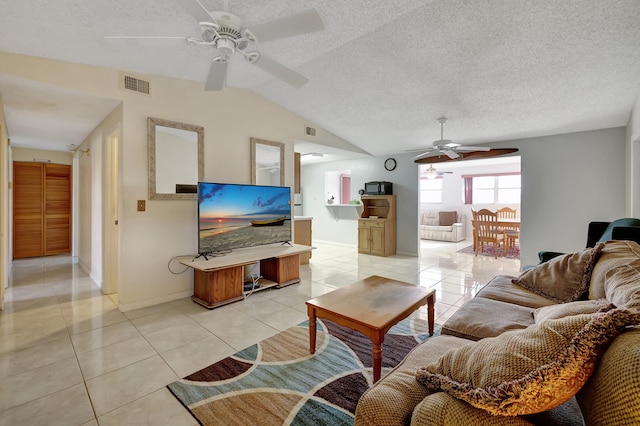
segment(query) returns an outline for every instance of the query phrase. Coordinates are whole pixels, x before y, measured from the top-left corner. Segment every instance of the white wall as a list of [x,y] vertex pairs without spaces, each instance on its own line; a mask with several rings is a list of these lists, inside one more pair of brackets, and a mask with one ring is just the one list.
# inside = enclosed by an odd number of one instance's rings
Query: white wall
[[626,189],[626,204],[627,216],[632,217],[640,217],[640,92],[637,97],[628,122],[626,136],[626,180],[627,184]]
[[397,234],[396,249],[399,254],[418,256],[418,166],[410,159],[415,155],[404,153],[393,156],[398,162],[396,170],[388,171],[384,168],[384,160],[389,156],[311,164],[301,167],[301,189],[303,196],[303,210],[305,215],[313,217],[312,227],[314,240],[328,241],[357,246],[357,221],[362,207],[346,206],[326,206],[324,173],[350,169],[352,198],[359,198],[358,190],[363,188],[366,181],[389,181],[393,183],[393,192],[397,197]]
[[577,251],[585,247],[589,221],[610,221],[625,216],[625,128],[614,128],[495,143],[493,146],[519,148],[521,157],[522,188],[521,197],[521,260],[523,265],[537,263],[537,252],[541,250],[551,250],[563,252]]
[[10,204],[9,201],[9,176],[10,148],[8,142],[8,136],[3,105],[1,96],[0,99],[0,196],[0,250],[3,254],[0,254],[0,310],[3,310],[3,305],[5,290],[8,284],[8,275],[9,267],[12,256],[9,243],[9,230],[8,221],[9,215],[8,213]]
[[73,156],[72,152],[53,151],[33,149],[20,148],[12,147],[12,160],[22,162],[31,162],[35,159],[49,160],[49,163],[70,165],[72,164]]
[[[509,141],[490,144],[494,147],[518,147],[521,158],[522,188],[521,197],[521,264],[538,263],[537,252],[541,250],[568,252],[580,250],[585,247],[588,223],[592,221],[609,221],[625,216],[625,127]],[[353,190],[355,194],[366,180],[388,180],[394,182],[394,193],[398,195],[398,252],[417,253],[418,169],[408,154],[393,155],[398,161],[398,169],[388,173],[383,167],[384,157],[324,163],[302,166],[301,179],[305,215],[314,216],[313,231],[314,239],[350,244],[357,244],[357,214],[352,207],[324,207],[324,172],[332,170],[351,169]],[[445,163],[441,163],[440,168],[446,170]]]

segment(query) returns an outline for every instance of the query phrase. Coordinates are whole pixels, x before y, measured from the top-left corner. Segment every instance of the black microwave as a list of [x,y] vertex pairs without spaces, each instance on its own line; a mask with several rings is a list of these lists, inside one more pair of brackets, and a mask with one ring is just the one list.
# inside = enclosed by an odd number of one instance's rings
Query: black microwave
[[392,182],[382,181],[374,181],[365,183],[364,194],[367,195],[392,195],[393,193],[392,186]]

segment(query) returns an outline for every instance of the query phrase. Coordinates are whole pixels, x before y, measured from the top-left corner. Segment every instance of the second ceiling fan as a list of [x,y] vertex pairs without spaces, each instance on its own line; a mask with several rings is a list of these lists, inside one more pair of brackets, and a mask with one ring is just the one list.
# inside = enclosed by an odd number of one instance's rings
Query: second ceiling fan
[[445,117],[440,117],[437,120],[441,128],[441,136],[440,140],[434,141],[431,148],[429,148],[424,152],[414,157],[414,162],[419,163],[433,163],[460,160],[484,158],[508,154],[519,151],[513,148],[506,148],[492,149],[488,147],[478,146],[467,146],[455,143],[450,140],[444,140],[443,133],[444,124],[449,120]]

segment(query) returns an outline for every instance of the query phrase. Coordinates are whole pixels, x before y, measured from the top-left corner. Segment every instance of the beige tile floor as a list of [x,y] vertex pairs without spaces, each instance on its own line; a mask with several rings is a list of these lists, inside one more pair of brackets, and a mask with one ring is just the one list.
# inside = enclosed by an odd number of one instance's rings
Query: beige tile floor
[[[0,312],[0,425],[194,425],[198,424],[165,387],[170,382],[194,372],[235,352],[307,319],[305,301],[370,275],[377,274],[431,288],[437,289],[436,322],[442,323],[463,303],[474,295],[493,275],[518,273],[519,261],[456,253],[470,242],[452,243],[422,241],[421,257],[396,256],[383,258],[358,254],[356,248],[318,242],[310,264],[301,267],[302,282],[282,289],[272,289],[254,293],[245,300],[211,310],[205,309],[188,298],[124,313],[117,309],[115,295],[105,296],[69,256],[61,256],[13,261],[11,284],[6,292],[4,310]],[[426,311],[418,311],[413,315],[426,316]]]

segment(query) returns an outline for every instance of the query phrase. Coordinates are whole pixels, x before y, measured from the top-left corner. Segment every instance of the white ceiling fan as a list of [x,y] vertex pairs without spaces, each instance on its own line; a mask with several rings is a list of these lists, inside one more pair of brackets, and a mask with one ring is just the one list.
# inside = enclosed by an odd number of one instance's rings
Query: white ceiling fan
[[[443,136],[443,130],[444,124],[449,120],[445,117],[441,117],[436,120],[440,123],[441,131],[441,136],[440,140],[434,141],[431,148],[413,158],[415,162],[426,163],[463,159],[464,157],[463,152],[481,151],[489,151],[490,147],[466,146],[460,144],[454,143],[450,140],[445,140]],[[441,157],[446,156],[446,158],[436,160],[432,157]]]
[[446,174],[451,174],[454,172],[448,171],[439,171],[434,168],[431,164],[428,169],[425,170],[424,174],[427,179],[434,179],[439,176],[442,176]]
[[286,83],[296,88],[300,88],[308,82],[307,78],[295,71],[263,55],[257,50],[258,42],[265,42],[323,30],[324,23],[315,9],[310,9],[288,16],[247,28],[241,18],[227,11],[229,3],[225,0],[225,11],[221,12],[215,11],[209,12],[199,0],[176,0],[198,21],[200,38],[186,37],[104,37],[108,39],[141,40],[183,40],[193,45],[212,46],[218,53],[213,57],[204,89],[210,91],[222,90],[225,86],[228,64],[234,53],[239,53],[250,63]]

